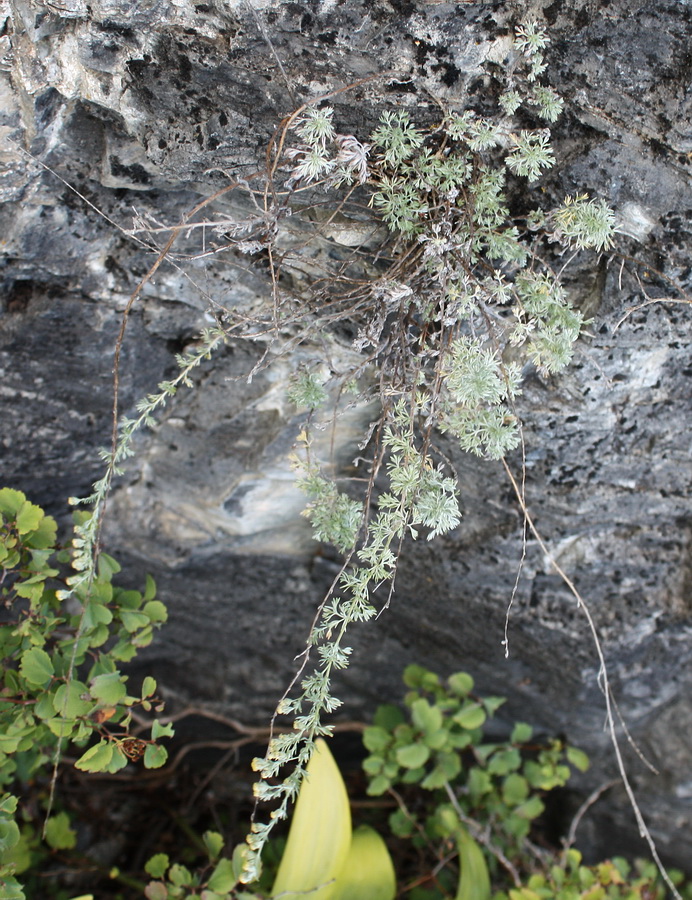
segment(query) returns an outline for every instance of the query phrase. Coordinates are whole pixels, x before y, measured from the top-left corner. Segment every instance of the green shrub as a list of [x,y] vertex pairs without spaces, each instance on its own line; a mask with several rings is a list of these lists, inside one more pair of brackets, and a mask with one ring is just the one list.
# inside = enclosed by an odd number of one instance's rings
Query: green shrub
[[[56,547],[56,522],[18,491],[0,488],[0,599],[4,607],[0,627],[0,655],[3,671],[0,692],[0,791],[16,790],[21,798],[4,793],[0,802],[0,876],[12,883],[17,869],[30,864],[14,818],[28,782],[57,769],[62,753],[71,746],[80,753],[75,766],[85,772],[116,772],[139,758],[147,768],[163,766],[168,754],[160,739],[172,734],[172,726],[153,721],[150,739],[130,734],[132,709],[161,712],[154,678],[146,677],[137,695],[130,695],[118,664],[131,661],[139,649],[150,644],[154,631],[168,618],[164,604],[155,598],[155,582],[148,576],[144,592],[122,589],[111,582],[121,568],[113,558],[101,553],[91,583],[82,582],[73,593],[64,591],[71,563],[71,552]],[[63,813],[46,820],[45,839],[51,848],[67,847],[74,838]],[[78,525],[88,520],[88,514],[76,513]],[[17,897],[23,896],[18,885],[13,888]]]

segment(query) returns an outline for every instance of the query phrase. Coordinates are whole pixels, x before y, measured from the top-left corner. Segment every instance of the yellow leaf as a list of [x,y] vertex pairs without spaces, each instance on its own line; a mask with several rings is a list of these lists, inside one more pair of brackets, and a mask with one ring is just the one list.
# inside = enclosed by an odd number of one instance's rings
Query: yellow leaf
[[396,892],[396,879],[393,864],[388,850],[384,841],[376,831],[368,826],[361,826],[354,831],[350,851],[341,874],[337,881],[335,893],[332,900],[384,900],[394,900]]
[[330,751],[323,739],[319,739],[307,767],[307,775],[300,788],[285,849],[272,891],[273,898],[281,895],[281,900],[331,900],[335,890],[335,883],[343,868],[351,843],[351,818],[348,797],[342,777]]
[[457,829],[457,843],[459,852],[460,870],[460,878],[456,900],[490,900],[490,880],[486,861],[480,846],[463,826],[459,825]]

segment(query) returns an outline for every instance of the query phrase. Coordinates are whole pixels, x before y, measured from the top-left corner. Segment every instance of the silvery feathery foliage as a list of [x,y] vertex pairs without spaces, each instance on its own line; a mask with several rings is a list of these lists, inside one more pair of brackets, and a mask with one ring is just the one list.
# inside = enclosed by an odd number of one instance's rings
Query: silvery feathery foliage
[[612,246],[615,229],[615,215],[603,200],[591,200],[585,194],[572,198],[568,196],[560,209],[553,213],[552,220],[555,226],[554,233],[557,240],[565,241],[579,249],[593,249],[599,252]]
[[327,393],[317,377],[312,373],[305,371],[301,371],[293,378],[288,390],[288,397],[291,402],[299,408],[306,407],[311,410],[316,409],[324,403],[327,397]]
[[550,135],[548,131],[531,132],[522,130],[519,136],[513,136],[516,147],[506,158],[507,165],[515,173],[526,178],[530,182],[537,180],[542,175],[542,170],[550,168],[554,163],[554,157],[550,143]]
[[[317,737],[331,735],[332,727],[322,723],[322,716],[336,710],[342,703],[330,693],[333,674],[349,665],[352,649],[344,643],[349,625],[374,619],[378,612],[373,592],[392,581],[395,575],[399,544],[407,534],[416,537],[418,527],[429,529],[429,539],[455,528],[460,522],[455,479],[444,475],[417,446],[413,418],[408,403],[400,400],[391,411],[390,420],[384,431],[383,444],[389,455],[387,465],[389,488],[378,498],[378,512],[365,528],[365,537],[352,566],[343,569],[332,597],[326,599],[308,640],[308,648],[316,651],[317,661],[312,672],[301,679],[299,697],[282,699],[276,713],[293,717],[293,732],[271,739],[265,758],[254,759],[253,766],[262,779],[254,785],[256,799],[279,802],[272,811],[269,823],[253,822],[248,838],[243,881],[252,882],[260,872],[260,854],[274,823],[287,815],[289,803],[296,795]],[[305,486],[313,500],[308,512],[317,534],[350,532],[352,542],[356,508],[353,502],[327,487],[308,462]],[[277,778],[289,762],[295,767],[279,784],[269,784],[267,780]],[[364,521],[359,508],[357,522],[359,530]],[[305,449],[310,445],[303,434],[301,443]]]
[[338,151],[335,162],[337,171],[342,173],[342,180],[348,180],[352,177],[360,184],[364,184],[368,176],[368,155],[372,145],[368,143],[361,143],[352,135],[336,135],[334,139],[338,147]]
[[307,184],[331,175],[331,182],[337,186],[345,182],[349,183],[355,180],[362,185],[366,181],[368,173],[367,160],[371,145],[367,143],[362,143],[352,135],[336,134],[332,124],[333,108],[323,107],[319,109],[308,107],[293,125],[303,143],[298,148],[291,148],[285,153],[294,165],[288,182],[290,186],[298,183]]

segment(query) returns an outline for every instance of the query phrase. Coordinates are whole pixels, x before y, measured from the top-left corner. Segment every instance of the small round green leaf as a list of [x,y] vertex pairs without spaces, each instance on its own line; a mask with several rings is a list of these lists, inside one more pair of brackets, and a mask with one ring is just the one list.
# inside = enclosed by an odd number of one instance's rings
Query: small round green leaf
[[450,732],[444,726],[435,731],[426,732],[424,736],[425,743],[432,749],[437,751],[448,750],[452,745],[450,738]]
[[19,534],[24,535],[38,528],[44,514],[41,508],[25,500],[17,514],[16,524]]
[[438,707],[431,705],[426,699],[422,698],[415,701],[411,707],[411,716],[413,724],[420,730],[426,733],[436,732],[441,728],[443,719],[442,713]]
[[129,759],[123,751],[120,746],[116,744],[113,748],[112,758],[106,769],[107,772],[112,774],[117,772],[126,767],[129,763]]
[[163,725],[156,719],[152,724],[152,731],[151,729],[152,739],[155,741],[162,737],[174,737],[174,728],[172,723],[168,723]]
[[370,781],[366,791],[369,796],[379,796],[385,793],[391,785],[391,779],[383,775],[378,775]]
[[590,765],[589,759],[586,753],[579,749],[574,747],[568,746],[566,749],[566,754],[568,761],[580,771],[583,772],[587,771]]
[[370,726],[364,730],[362,739],[365,746],[372,754],[383,750],[388,746],[391,741],[391,733],[384,728],[376,726]]
[[174,864],[171,868],[169,874],[169,878],[172,883],[177,886],[188,886],[193,884],[193,878],[191,873],[186,867],[179,864]]
[[75,847],[77,838],[76,832],[71,828],[69,816],[66,812],[61,812],[47,820],[44,827],[44,832],[45,838],[48,844],[52,849],[59,850],[71,849]]
[[100,742],[87,750],[75,764],[75,767],[83,771],[92,772],[101,772],[106,770],[110,763],[113,757],[113,744],[105,740],[101,740]]
[[486,719],[486,712],[479,703],[469,702],[457,713],[452,717],[455,723],[468,730],[473,730],[483,725]]
[[168,613],[166,606],[160,601],[155,600],[151,600],[144,605],[142,612],[152,623],[162,623],[167,621]]
[[483,704],[488,714],[492,716],[506,701],[506,698],[495,696],[491,696],[483,698]]
[[98,570],[99,578],[108,581],[111,579],[113,575],[118,573],[122,570],[120,564],[111,556],[105,553],[100,553],[98,561]]
[[514,809],[513,812],[516,815],[526,819],[533,819],[540,815],[544,810],[544,805],[538,796],[532,796],[524,803]]
[[113,615],[110,609],[102,603],[92,600],[87,604],[85,618],[85,626],[90,628],[102,624],[108,624],[113,620]]
[[447,779],[443,770],[438,764],[421,782],[421,787],[427,790],[435,790],[443,787],[447,781]]
[[425,676],[429,674],[425,668],[416,664],[411,664],[404,669],[403,680],[405,685],[411,688],[419,688],[422,684]]
[[163,853],[159,853],[149,859],[145,865],[145,870],[152,878],[162,878],[169,866],[169,858],[167,854]]
[[46,651],[38,647],[32,647],[23,654],[20,666],[20,673],[30,685],[34,685],[42,687],[48,684],[54,674],[54,668],[51,659]]
[[502,791],[503,800],[509,806],[516,806],[527,799],[529,792],[528,780],[515,772],[508,775],[503,782]]
[[473,690],[474,684],[474,680],[468,673],[460,672],[452,675],[448,680],[450,690],[456,695],[460,697],[465,697]]
[[31,547],[38,549],[46,550],[54,547],[56,539],[57,525],[56,521],[50,516],[44,516],[40,521],[38,525],[32,532],[29,537],[29,543]]
[[501,750],[495,753],[490,759],[488,766],[488,772],[493,774],[504,775],[517,770],[521,764],[521,757],[518,750],[513,748],[505,750]]
[[468,786],[470,795],[474,803],[477,804],[483,796],[492,790],[492,781],[488,773],[479,767],[475,766],[469,771]]
[[81,716],[87,715],[94,705],[87,700],[82,699],[82,695],[88,696],[88,688],[81,682],[77,681],[73,681],[68,684],[63,684],[58,687],[53,696],[53,705],[55,713],[68,719],[74,719]]
[[156,595],[156,585],[154,580],[151,575],[147,574],[145,582],[146,585],[145,590],[142,600],[146,602],[153,599]]
[[510,742],[514,744],[522,744],[527,742],[532,738],[533,732],[533,728],[529,725],[523,722],[519,722],[515,724],[510,737]]
[[7,851],[16,845],[20,838],[20,834],[18,826],[13,820],[7,819],[0,819],[0,852]]
[[208,888],[213,891],[221,894],[229,892],[237,882],[233,870],[233,866],[231,860],[227,859],[221,859],[215,868],[208,882]]
[[216,859],[220,855],[224,842],[222,835],[217,832],[208,831],[203,834],[203,841],[211,859]]
[[374,755],[368,757],[363,761],[362,766],[363,770],[369,775],[377,775],[381,773],[384,765],[383,757]]
[[[129,610],[121,610],[120,615],[122,623],[126,630],[130,633],[149,625],[150,619],[147,613]],[[152,601],[153,604],[159,601]]]
[[126,688],[123,682],[123,677],[118,671],[99,675],[95,677],[91,680],[90,689],[91,696],[102,705],[109,706],[116,706],[126,695]]
[[164,765],[168,757],[168,753],[165,747],[156,744],[150,745],[146,748],[144,756],[144,766],[147,768],[158,768]]
[[142,685],[141,694],[142,699],[149,697],[155,694],[157,687],[157,683],[155,679],[150,676],[146,676],[143,681]]
[[40,719],[47,719],[55,716],[56,710],[54,703],[55,692],[46,690],[42,692],[33,708],[34,715]]
[[398,763],[403,767],[409,769],[415,769],[424,765],[430,757],[430,748],[421,743],[415,743],[399,748],[396,752],[396,758]]
[[146,900],[168,900],[169,896],[168,890],[165,884],[160,881],[155,881],[150,883],[145,887],[144,894]]
[[[72,732],[74,731],[75,723],[74,719],[63,719],[61,716],[57,716],[52,719],[46,719],[43,724],[47,726],[56,737],[63,738],[72,737]],[[18,748],[21,750],[27,749],[25,747]]]
[[7,487],[0,489],[0,514],[9,520],[14,519],[21,508],[26,501],[26,496],[22,492]]

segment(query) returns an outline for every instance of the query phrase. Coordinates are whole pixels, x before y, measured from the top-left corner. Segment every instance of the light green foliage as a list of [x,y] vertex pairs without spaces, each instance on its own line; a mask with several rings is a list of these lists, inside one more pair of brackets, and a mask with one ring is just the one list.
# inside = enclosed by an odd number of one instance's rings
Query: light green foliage
[[[438,532],[458,525],[459,517],[453,482],[434,469],[429,458],[421,455],[414,441],[411,412],[400,402],[393,411],[391,424],[387,426],[383,440],[389,455],[387,465],[390,490],[380,494],[378,512],[369,524],[363,545],[356,553],[356,565],[342,572],[334,596],[325,601],[320,617],[310,636],[311,645],[316,647],[319,661],[313,672],[301,680],[301,695],[293,699],[284,699],[278,713],[294,716],[294,731],[274,738],[269,745],[266,757],[253,760],[253,767],[263,779],[254,786],[257,798],[280,801],[271,821],[286,817],[289,802],[297,793],[315,736],[331,734],[331,727],[321,723],[321,715],[337,709],[341,702],[330,693],[332,673],[347,666],[352,649],[343,643],[351,623],[371,620],[378,612],[371,598],[371,591],[393,579],[396,566],[396,548],[406,533],[416,536],[416,526],[423,526]],[[270,833],[271,825],[255,822],[248,840],[250,850],[243,879],[248,882],[255,880],[259,870],[259,855]],[[296,763],[295,769],[279,784],[269,784],[289,760]]]
[[529,65],[528,81],[535,81],[545,70],[546,66],[542,52],[547,46],[549,42],[548,36],[538,23],[532,21],[519,25],[516,30],[516,46],[527,58]]
[[328,156],[326,151],[327,145],[336,137],[332,122],[333,109],[329,108],[317,109],[310,107],[296,123],[296,130],[298,135],[304,143],[303,147],[289,151],[289,157],[295,161],[293,178],[307,183],[315,181],[333,169],[335,164]]
[[[437,676],[417,666],[408,666],[403,678],[411,689],[405,699],[406,713],[393,707],[382,707],[376,715],[374,725],[365,730],[364,743],[370,754],[363,763],[369,779],[368,793],[377,796],[396,786],[417,784],[436,795],[435,805],[444,811],[445,833],[451,832],[464,821],[491,832],[495,846],[511,858],[521,858],[532,821],[544,811],[541,793],[565,784],[570,774],[568,763],[572,749],[555,740],[538,747],[533,740],[529,753],[524,749],[534,736],[529,725],[517,724],[507,742],[487,742],[482,729],[504,701],[496,697],[478,698],[473,693],[473,679],[465,673],[456,673],[444,686]],[[413,834],[415,821],[397,811],[390,820],[395,832],[403,836]],[[582,753],[573,753],[572,758],[582,766],[589,763]],[[449,790],[454,790],[455,809],[448,809]],[[433,836],[441,821],[437,813],[432,826]],[[476,850],[466,846],[471,857],[476,857]]]
[[347,552],[354,544],[362,524],[362,504],[353,500],[338,490],[335,484],[323,477],[318,467],[311,459],[309,434],[304,429],[298,437],[297,444],[300,452],[292,454],[290,458],[294,469],[301,474],[298,482],[309,498],[309,502],[303,513],[312,523],[315,540],[334,544],[341,552]]
[[516,418],[508,405],[519,392],[520,370],[512,364],[504,366],[496,353],[468,337],[462,337],[454,341],[446,358],[445,383],[447,394],[441,412],[439,427],[444,432],[450,432],[458,438],[462,448],[472,452],[484,452],[491,459],[501,458],[520,442]]
[[[585,772],[589,763],[585,753],[558,740],[538,740],[529,724],[516,723],[507,741],[487,740],[484,728],[503,702],[502,698],[475,696],[473,679],[466,672],[455,673],[444,684],[437,675],[415,664],[406,669],[403,678],[408,687],[403,709],[390,705],[380,707],[362,738],[369,755],[363,762],[370,794],[376,797],[390,791],[400,806],[390,817],[390,825],[397,838],[412,841],[421,855],[434,849],[435,884],[449,886],[449,892],[432,888],[420,896],[432,900],[448,897],[455,878],[442,871],[449,863],[449,843],[455,843],[458,853],[457,900],[508,900],[643,900],[648,897],[664,900],[663,884],[653,863],[637,863],[634,869],[621,858],[586,867],[576,849],[539,853],[531,842],[533,824],[544,810],[545,794],[568,783],[572,768]],[[412,792],[417,787],[428,793],[428,804]],[[677,884],[683,882],[679,873],[672,874]]]
[[[634,900],[665,900],[666,891],[654,863],[638,860],[633,866],[620,856],[592,866],[583,866],[581,854],[576,849],[569,849],[553,864],[527,878],[525,885],[494,894],[493,900],[550,900]],[[670,876],[685,898],[690,896],[690,885],[682,887],[683,879],[681,872],[671,871]]]
[[[381,413],[362,443],[374,445],[365,503],[358,503],[325,476],[328,466],[310,457],[309,425],[301,434],[296,462],[315,539],[332,543],[347,559],[315,616],[293,691],[282,699],[276,715],[291,717],[293,730],[273,735],[265,757],[254,759],[256,799],[274,802],[268,824],[255,819],[246,843],[224,859],[220,834],[204,834],[207,864],[197,872],[158,853],[147,863],[147,900],[250,900],[258,895],[241,890],[260,875],[260,855],[274,824],[287,816],[292,801],[299,798],[285,860],[274,888],[274,895],[390,900],[394,892],[391,862],[378,835],[362,832],[349,845],[361,862],[350,862],[349,880],[338,883],[350,830],[346,792],[306,780],[323,761],[320,738],[332,730],[322,719],[342,703],[331,692],[332,675],[349,665],[348,628],[371,619],[390,604],[401,546],[423,529],[428,540],[446,534],[461,522],[456,479],[433,449],[435,428],[453,437],[462,450],[494,461],[506,456],[521,440],[515,404],[527,365],[552,374],[567,366],[584,320],[560,284],[564,251],[607,250],[613,242],[615,216],[602,200],[568,196],[559,209],[516,215],[515,200],[555,164],[547,124],[559,119],[564,101],[542,81],[548,36],[534,21],[517,28],[514,51],[481,108],[445,109],[439,123],[416,123],[404,109],[384,109],[368,141],[337,132],[331,106],[306,106],[286,120],[264,190],[249,188],[260,222],[254,234],[252,223],[222,224],[240,254],[266,249],[273,275],[271,300],[256,318],[217,311],[221,324],[204,332],[194,351],[176,357],[180,372],[138,403],[136,416],[121,419],[111,448],[101,452],[107,470],[86,499],[92,514],[77,513],[72,553],[54,554],[55,523],[17,491],[0,490],[0,593],[9,612],[0,628],[4,672],[0,696],[0,789],[30,779],[71,745],[83,772],[116,773],[136,757],[149,769],[164,765],[171,728],[154,721],[149,741],[129,735],[132,707],[158,711],[155,679],[145,678],[139,698],[131,696],[117,664],[131,660],[167,616],[150,579],[143,594],[112,585],[120,566],[98,547],[103,513],[113,478],[132,454],[135,432],[151,425],[181,385],[192,386],[191,373],[229,338],[290,334],[294,346],[321,329],[346,326],[362,359],[340,372],[325,358],[331,385],[380,404]],[[619,862],[586,868],[573,850],[540,873],[526,843],[547,792],[566,783],[572,766],[583,770],[589,763],[582,752],[559,741],[535,742],[530,726],[519,722],[507,741],[489,742],[482,730],[503,700],[475,697],[471,676],[457,672],[446,683],[420,667],[408,667],[406,710],[382,707],[365,735],[370,794],[419,787],[431,798],[428,813],[418,818],[403,806],[390,819],[395,835],[440,846],[439,863],[456,846],[460,875],[450,882],[459,900],[486,900],[502,866],[514,876],[514,888],[496,900],[659,899],[651,880],[632,881]],[[330,254],[312,286],[291,297],[281,278],[295,251],[270,252],[281,219],[312,207],[329,218],[315,233],[353,250],[353,255]],[[29,846],[14,820],[18,799],[5,793],[0,801],[0,900],[24,898],[15,877]],[[291,402],[311,415],[328,397],[318,376],[301,369],[288,389]],[[377,250],[338,238],[338,217],[352,203],[369,236],[389,233]],[[46,821],[45,839],[54,850],[70,850],[76,837],[67,816],[59,811]],[[351,878],[358,866],[380,880]],[[71,559],[72,575],[61,571]]]
[[[111,582],[121,568],[114,559],[102,553],[92,581],[74,586],[69,604],[61,587],[69,567],[70,553],[55,550],[56,523],[16,489],[0,489],[0,597],[7,611],[0,626],[0,657],[4,663],[0,691],[0,790],[28,781],[52,766],[58,746],[71,744],[78,754],[77,769],[96,772],[116,772],[137,755],[128,728],[133,707],[139,706],[146,711],[162,709],[154,697],[156,686],[154,679],[146,678],[141,697],[128,696],[126,678],[118,669],[118,663],[132,659],[139,648],[149,645],[154,631],[166,618],[165,606],[155,599],[155,583],[148,577],[145,592],[122,589]],[[74,835],[64,812],[47,819],[45,837],[50,847],[65,849],[74,845]],[[6,794],[0,809],[0,851],[10,851],[20,838],[11,817],[17,801]],[[158,765],[166,759],[166,750],[156,740],[171,733],[170,726],[160,729],[141,744],[148,753],[155,752]],[[76,512],[77,522],[85,523],[89,515]]]
[[[331,276],[320,277],[310,310],[319,310],[325,297],[331,321],[357,322],[356,350],[369,352],[368,363],[377,367],[378,383],[374,393],[381,406],[373,470],[386,475],[367,487],[372,507],[364,509],[328,480],[320,463],[310,458],[308,428],[300,435],[298,461],[315,538],[332,543],[348,557],[311,630],[297,691],[282,700],[277,713],[293,718],[293,732],[272,740],[266,758],[254,760],[260,776],[256,797],[277,801],[268,824],[254,822],[245,878],[255,878],[258,856],[275,822],[287,815],[289,801],[295,797],[315,738],[331,731],[321,718],[341,705],[330,689],[333,673],[349,665],[348,627],[373,618],[390,601],[400,548],[423,527],[429,540],[452,530],[460,521],[456,477],[442,468],[429,448],[434,427],[454,437],[463,451],[498,460],[518,445],[521,436],[515,407],[524,368],[531,364],[543,372],[558,372],[569,363],[583,320],[560,283],[562,260],[556,273],[550,265],[550,241],[567,248],[603,250],[611,241],[615,220],[605,204],[579,196],[553,212],[512,217],[507,191],[519,178],[534,183],[555,163],[546,122],[556,121],[563,107],[560,97],[541,81],[548,36],[535,22],[517,28],[515,51],[500,86],[496,115],[466,109],[450,110],[437,125],[417,125],[406,109],[384,109],[367,143],[335,132],[332,107],[307,108],[290,121],[299,146],[289,147],[276,162],[289,194],[298,187],[302,204],[311,183],[321,182],[320,205],[325,191],[332,191],[337,212],[355,190],[388,228],[396,251],[390,267],[348,270],[340,258]],[[441,725],[436,731],[440,747],[413,739],[398,746],[375,784],[384,785],[395,762],[406,769],[409,782],[425,771],[426,787],[437,787],[459,773],[461,752],[490,713],[488,706],[467,700],[457,711],[453,730]],[[516,749],[491,752],[474,777],[474,791],[495,797],[497,815],[520,840],[542,808],[539,797],[522,798],[523,787],[536,788]],[[290,387],[293,401],[313,411],[324,393],[314,376],[302,372]],[[563,750],[543,749],[544,785],[569,771],[556,760]],[[339,374],[344,385],[361,376],[361,365]],[[336,190],[345,183],[350,186],[345,197]],[[510,778],[503,792],[497,778]],[[524,127],[533,115],[538,127]],[[295,768],[281,780],[285,766]]]
[[515,148],[507,157],[507,165],[515,173],[526,178],[530,182],[537,180],[545,169],[551,168],[555,161],[550,144],[550,136],[548,132],[544,131],[535,132],[521,131],[518,137],[514,136]]
[[[318,205],[332,226],[355,191],[360,218],[367,207],[391,238],[371,262],[358,247],[347,261],[336,254],[303,295],[285,302],[276,265],[267,319],[235,321],[205,331],[195,350],[177,358],[180,373],[137,404],[137,416],[122,418],[113,447],[101,453],[107,468],[88,499],[93,514],[78,517],[73,544],[73,573],[52,597],[50,612],[57,622],[62,603],[78,601],[82,612],[68,621],[73,632],[62,656],[27,623],[12,689],[44,693],[36,708],[13,717],[16,729],[4,739],[9,753],[20,749],[22,715],[34,715],[51,739],[88,742],[92,709],[113,709],[116,724],[132,702],[113,661],[128,661],[166,615],[153,596],[118,591],[111,586],[114,563],[98,552],[100,524],[111,483],[133,451],[133,437],[140,428],[150,425],[181,385],[191,385],[191,372],[233,333],[254,340],[259,333],[278,335],[326,314],[329,327],[345,323],[357,329],[353,347],[368,358],[338,373],[324,360],[336,389],[358,383],[365,371],[377,373],[367,398],[381,404],[366,505],[359,503],[325,477],[326,466],[310,457],[308,432],[300,441],[306,459],[297,458],[315,537],[346,553],[346,563],[314,620],[295,693],[283,699],[277,712],[293,718],[293,730],[272,740],[265,758],[254,761],[260,775],[256,798],[276,801],[269,824],[254,822],[243,877],[251,880],[258,868],[258,857],[274,823],[285,817],[298,790],[316,738],[331,731],[321,718],[341,705],[331,692],[331,676],[349,664],[348,627],[372,618],[390,602],[399,553],[405,541],[424,531],[428,540],[451,531],[460,521],[456,479],[432,452],[434,428],[454,436],[462,450],[491,459],[501,458],[520,442],[515,406],[524,365],[555,373],[568,364],[582,323],[581,314],[572,308],[544,246],[550,240],[575,249],[608,247],[614,220],[606,205],[580,196],[553,212],[511,216],[507,190],[520,179],[535,182],[555,161],[545,124],[558,118],[563,101],[541,81],[547,36],[534,22],[517,29],[515,51],[498,85],[496,114],[464,108],[446,111],[438,125],[417,124],[404,109],[384,109],[367,142],[337,131],[331,106],[306,106],[289,118],[278,142],[271,177],[284,183],[266,184],[261,240],[245,240],[253,227],[242,227],[241,254],[273,243],[266,224]],[[124,745],[101,731],[101,740],[86,749],[76,764],[85,770],[114,772],[128,763]],[[290,388],[291,400],[311,412],[326,400],[325,387],[313,372],[299,371]],[[460,727],[475,728],[488,710],[475,704],[459,711]],[[166,757],[154,734],[143,755],[146,766],[159,767]],[[39,527],[31,506],[16,511],[18,530]],[[25,598],[43,596],[40,580],[24,583]],[[426,750],[398,748],[409,765]],[[103,662],[84,672],[87,651]],[[334,212],[324,208],[324,191],[332,192]],[[101,650],[114,633],[116,642],[106,655]],[[150,709],[150,690],[136,701]],[[188,877],[176,869],[169,882]],[[526,128],[533,115],[540,127]]]
[[373,133],[371,137],[374,146],[381,150],[384,164],[392,168],[396,168],[406,160],[410,158],[423,143],[423,134],[411,123],[409,114],[405,110],[386,111],[381,116],[381,124]]
[[223,837],[216,832],[207,831],[203,836],[203,842],[208,854],[206,865],[198,871],[192,871],[187,867],[177,863],[172,864],[167,854],[159,853],[149,859],[145,866],[145,871],[153,879],[145,886],[144,895],[147,900],[231,900],[255,900],[258,895],[237,891],[240,863],[236,854],[230,859],[221,856],[223,845]]
[[304,116],[296,126],[296,130],[300,138],[308,145],[315,148],[325,148],[328,142],[332,141],[336,135],[332,122],[333,109],[328,108],[316,109],[310,106],[305,112]]
[[311,500],[304,512],[312,523],[315,540],[334,544],[340,551],[345,552],[353,546],[362,522],[362,504],[351,499],[338,491],[334,483],[318,475],[310,475],[301,483]]
[[76,845],[77,835],[73,828],[71,827],[69,817],[66,812],[62,812],[49,818],[45,823],[44,832],[46,841],[51,848],[56,849],[73,849]]
[[[417,860],[417,881],[426,881],[426,856],[434,870],[424,890],[408,885],[398,890],[417,900],[604,900],[664,900],[664,892],[654,864],[637,862],[634,868],[620,858],[585,867],[578,851],[539,849],[531,843],[532,829],[544,808],[543,800],[548,792],[567,783],[571,767],[585,772],[589,761],[583,752],[560,741],[538,739],[528,723],[516,723],[505,741],[488,740],[484,730],[504,701],[500,697],[475,695],[473,677],[461,671],[444,680],[419,665],[406,668],[403,679],[409,688],[403,709],[392,705],[379,707],[373,725],[365,729],[363,739],[369,755],[363,763],[372,796],[390,792],[399,807],[389,818],[400,860],[411,856],[400,843],[411,840]],[[387,845],[370,826],[359,826],[351,833],[351,815],[344,782],[325,741],[318,739],[301,783],[288,838],[271,890],[267,890],[267,872],[244,893],[240,886],[246,879],[249,847],[239,844],[229,859],[220,858],[223,843],[220,835],[208,831],[202,838],[210,859],[199,872],[171,862],[166,853],[153,856],[144,868],[152,878],[144,894],[150,900],[259,900],[264,896],[295,898],[309,896],[326,900],[392,900],[397,893],[396,877]],[[283,735],[276,737],[271,753],[278,753]],[[686,900],[692,900],[688,885],[681,891]],[[682,875],[672,872],[675,883],[681,885]]]
[[537,85],[531,93],[530,99],[538,108],[538,114],[549,122],[553,123],[558,119],[562,111],[564,104],[562,99],[551,88],[541,85]]

